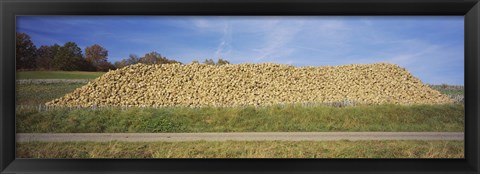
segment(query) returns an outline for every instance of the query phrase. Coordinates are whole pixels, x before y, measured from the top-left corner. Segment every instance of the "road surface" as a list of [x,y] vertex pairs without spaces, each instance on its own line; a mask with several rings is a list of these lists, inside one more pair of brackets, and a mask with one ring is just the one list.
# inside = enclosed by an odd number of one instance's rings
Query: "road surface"
[[56,142],[87,141],[101,142],[114,141],[141,142],[164,141],[199,141],[203,140],[208,141],[225,141],[229,140],[242,141],[256,141],[269,140],[292,141],[320,141],[343,140],[349,140],[353,141],[360,140],[464,140],[464,132],[236,132],[234,133],[20,133],[16,134],[16,142],[23,142],[35,141]]

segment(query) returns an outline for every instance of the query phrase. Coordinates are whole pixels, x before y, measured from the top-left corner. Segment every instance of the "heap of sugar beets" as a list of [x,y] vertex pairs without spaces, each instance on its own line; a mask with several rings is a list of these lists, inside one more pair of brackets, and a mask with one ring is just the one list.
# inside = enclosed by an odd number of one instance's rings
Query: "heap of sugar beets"
[[330,103],[346,101],[364,104],[436,104],[453,103],[448,97],[425,85],[403,68],[393,64],[380,63],[374,64],[313,67],[296,67],[289,65],[265,63],[261,64],[239,64],[217,65],[193,64],[184,65],[178,64],[168,64],[154,65],[136,64],[109,72],[70,93],[45,104],[49,106],[84,107],[123,106],[161,107],[168,106],[181,106],[198,107],[207,106],[226,107],[230,106],[286,104],[297,103]]

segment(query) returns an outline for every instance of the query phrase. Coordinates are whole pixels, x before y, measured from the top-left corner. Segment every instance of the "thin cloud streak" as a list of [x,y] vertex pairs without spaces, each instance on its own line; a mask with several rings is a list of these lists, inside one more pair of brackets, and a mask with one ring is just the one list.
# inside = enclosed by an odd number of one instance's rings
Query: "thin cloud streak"
[[227,57],[230,55],[232,47],[231,45],[232,35],[232,30],[231,25],[227,22],[225,22],[224,30],[223,31],[223,35],[221,40],[214,55],[215,55],[216,58]]

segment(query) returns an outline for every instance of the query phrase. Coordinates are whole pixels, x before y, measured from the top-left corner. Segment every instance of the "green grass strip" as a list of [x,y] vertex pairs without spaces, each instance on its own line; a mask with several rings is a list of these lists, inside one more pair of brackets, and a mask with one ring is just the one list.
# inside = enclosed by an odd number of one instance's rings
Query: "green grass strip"
[[460,104],[448,104],[446,105],[414,105],[410,106],[394,105],[386,105],[343,107],[334,107],[321,105],[306,107],[299,105],[256,107],[242,107],[220,108],[211,107],[197,108],[178,107],[162,108],[110,108],[88,109],[55,109],[39,112],[35,109],[17,109],[17,133],[119,133],[136,132],[140,133],[169,132],[302,132],[357,131],[394,131],[398,132],[419,131],[460,132],[464,130],[464,106]]

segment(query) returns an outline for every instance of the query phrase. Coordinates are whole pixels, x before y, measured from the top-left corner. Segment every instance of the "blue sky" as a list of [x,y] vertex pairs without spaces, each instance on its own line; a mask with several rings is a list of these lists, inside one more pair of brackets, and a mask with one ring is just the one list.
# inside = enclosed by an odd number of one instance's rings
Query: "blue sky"
[[224,58],[233,63],[253,63],[270,62],[303,66],[314,66],[375,63],[382,62],[397,64],[405,68],[425,83],[434,84],[442,83],[464,85],[464,16],[417,16],[413,17],[401,16],[311,16],[305,17],[295,16],[285,17],[279,16],[253,17],[225,16],[36,16],[18,16],[17,21],[17,31],[28,33],[37,47],[44,45],[63,44],[69,41],[76,42],[84,52],[85,47],[98,43],[109,51],[108,59],[112,62],[125,58],[132,54],[142,56],[146,53],[155,51],[170,59],[186,63],[196,60],[202,61],[206,58]]

